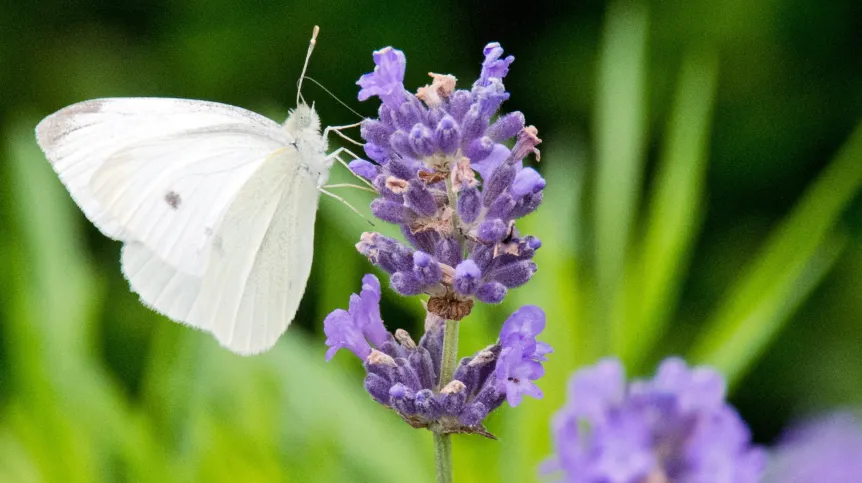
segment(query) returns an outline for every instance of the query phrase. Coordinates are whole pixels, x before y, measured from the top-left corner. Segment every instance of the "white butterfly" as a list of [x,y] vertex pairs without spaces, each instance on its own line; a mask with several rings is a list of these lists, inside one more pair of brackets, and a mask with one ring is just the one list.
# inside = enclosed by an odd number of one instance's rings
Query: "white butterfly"
[[212,333],[222,345],[239,354],[254,354],[270,349],[292,321],[304,291],[312,263],[314,225],[320,190],[327,180],[334,156],[327,157],[325,135],[321,135],[318,114],[298,98],[298,105],[282,125],[242,108],[206,101],[159,98],[122,98],[90,100],[69,106],[45,118],[36,128],[37,141],[66,187],[89,220],[106,236],[123,242],[121,267],[132,288],[146,305],[172,319]]

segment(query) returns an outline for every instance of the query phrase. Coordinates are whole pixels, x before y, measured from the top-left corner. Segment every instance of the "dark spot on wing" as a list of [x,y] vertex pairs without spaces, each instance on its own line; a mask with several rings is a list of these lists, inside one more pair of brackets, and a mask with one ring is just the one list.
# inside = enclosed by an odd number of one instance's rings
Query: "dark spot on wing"
[[178,209],[182,201],[180,196],[177,192],[173,191],[169,191],[169,192],[165,194],[164,200],[174,210]]

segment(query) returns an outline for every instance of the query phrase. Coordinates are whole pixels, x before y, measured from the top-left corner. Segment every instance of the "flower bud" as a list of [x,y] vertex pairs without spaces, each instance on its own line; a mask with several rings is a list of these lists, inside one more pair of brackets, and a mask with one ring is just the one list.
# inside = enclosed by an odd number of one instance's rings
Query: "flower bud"
[[455,270],[455,276],[453,286],[456,291],[463,295],[472,295],[478,288],[482,274],[475,262],[471,258],[459,263]]
[[373,180],[380,172],[379,166],[365,160],[357,159],[350,162],[348,166],[353,173],[368,180]]
[[384,221],[397,224],[405,221],[408,212],[406,207],[400,204],[382,198],[378,198],[371,202],[371,211],[376,217]]
[[443,154],[452,155],[456,152],[460,144],[461,138],[461,131],[460,127],[451,115],[445,115],[439,122],[436,127],[435,135],[439,149]]
[[461,190],[457,202],[457,211],[460,218],[464,223],[473,223],[480,216],[482,205],[482,196],[477,187],[467,187]]
[[507,224],[502,220],[498,218],[494,218],[492,219],[487,219],[479,226],[478,233],[478,238],[482,241],[488,243],[498,242],[504,239],[508,230]]
[[501,142],[512,137],[517,135],[525,126],[525,119],[522,113],[517,111],[501,116],[487,130],[485,134],[496,142]]
[[409,188],[405,194],[405,202],[408,207],[421,216],[429,216],[434,215],[437,211],[437,205],[434,197],[422,181],[414,179],[409,182]]
[[481,286],[476,293],[476,298],[485,303],[494,304],[500,303],[505,297],[507,293],[507,288],[502,284],[498,282],[491,282]]
[[414,125],[410,131],[409,138],[410,146],[419,156],[426,157],[431,156],[436,151],[435,141],[433,133],[428,127],[421,123],[419,123]]

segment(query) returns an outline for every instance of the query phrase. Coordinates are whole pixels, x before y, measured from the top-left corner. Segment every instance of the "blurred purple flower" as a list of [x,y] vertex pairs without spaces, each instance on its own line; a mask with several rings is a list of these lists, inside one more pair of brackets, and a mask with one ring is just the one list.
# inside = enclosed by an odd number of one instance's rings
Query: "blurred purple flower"
[[848,412],[840,412],[831,414],[797,424],[787,431],[773,451],[765,480],[768,483],[856,483],[862,481],[862,420],[855,414]]
[[760,448],[752,446],[748,429],[735,410],[725,402],[724,383],[720,375],[712,369],[702,367],[691,369],[679,358],[669,358],[663,362],[652,380],[633,381],[626,387],[622,365],[616,359],[605,359],[594,366],[580,370],[570,379],[568,403],[554,416],[553,424],[556,454],[545,466],[545,471],[560,471],[567,482],[592,483],[617,482],[623,483],[688,482],[754,483],[759,481],[765,464],[765,452]]

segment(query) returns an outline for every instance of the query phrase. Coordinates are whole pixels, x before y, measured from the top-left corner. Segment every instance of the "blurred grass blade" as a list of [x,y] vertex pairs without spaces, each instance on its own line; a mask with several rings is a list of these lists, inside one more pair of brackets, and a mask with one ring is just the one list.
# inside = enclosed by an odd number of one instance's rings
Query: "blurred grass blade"
[[[19,268],[18,289],[4,307],[11,312],[6,327],[7,352],[19,376],[15,380],[20,398],[19,431],[27,431],[28,450],[47,453],[37,459],[43,466],[39,469],[50,475],[57,472],[70,481],[91,481],[103,475],[95,471],[106,469],[111,458],[122,457],[130,474],[144,473],[143,467],[156,461],[163,465],[161,449],[153,443],[151,435],[130,410],[120,391],[94,358],[92,343],[97,301],[102,293],[102,285],[92,272],[81,245],[73,204],[35,143],[32,128],[34,121],[18,122],[6,140],[10,148],[8,168],[13,204],[12,216],[18,231],[23,264]],[[43,425],[29,428],[32,420],[43,421]],[[51,458],[52,454],[65,454],[65,458]]]
[[[504,425],[500,433],[502,451],[500,479],[493,481],[510,482],[535,481],[539,463],[551,454],[549,422],[552,414],[564,404],[566,382],[572,371],[578,366],[592,361],[596,355],[590,321],[584,315],[583,305],[586,292],[580,271],[578,237],[583,187],[583,163],[575,156],[576,150],[565,150],[543,152],[543,175],[548,181],[543,205],[537,212],[518,222],[521,233],[538,235],[544,244],[534,257],[539,269],[530,283],[511,292],[504,303],[506,317],[524,304],[538,305],[546,312],[547,325],[539,339],[551,344],[555,351],[544,364],[546,374],[537,383],[546,392],[543,400],[525,399],[521,406],[510,410],[508,406],[500,417]],[[505,319],[497,321],[499,327]]]
[[[645,84],[647,28],[647,10],[639,3],[618,1],[613,3],[608,9],[602,44],[599,54],[599,67],[597,83],[596,136],[596,170],[594,215],[597,290],[603,301],[599,311],[599,324],[610,324],[609,317],[610,308],[625,269],[627,248],[639,198],[644,159],[644,146],[646,135]],[[608,331],[615,342],[621,335],[622,327],[614,326]]]
[[[730,382],[738,379],[778,333],[790,314],[788,309],[798,305],[813,286],[806,286],[805,280],[818,281],[817,273],[828,268],[833,252],[840,248],[840,236],[836,241],[834,228],[842,212],[862,186],[862,124],[859,124],[837,156],[809,188],[801,200],[771,236],[760,255],[737,282],[700,337],[692,352],[693,359],[715,365],[726,374]],[[823,254],[818,256],[820,246]]]
[[619,354],[630,368],[636,367],[663,333],[672,310],[676,305],[680,284],[688,264],[693,243],[698,232],[704,193],[704,179],[707,163],[708,143],[717,78],[717,64],[713,56],[690,55],[685,60],[681,70],[676,96],[658,168],[657,178],[651,194],[647,226],[639,260],[634,263],[631,283],[635,290],[628,290],[625,298],[627,302],[624,311],[625,339]]
[[[243,440],[256,447],[255,458],[267,463],[274,450],[281,461],[281,468],[288,473],[295,467],[308,469],[331,464],[348,470],[355,481],[400,482],[409,474],[411,481],[431,481],[433,477],[433,455],[430,432],[413,430],[393,413],[373,401],[364,391],[361,370],[346,374],[324,360],[325,347],[319,339],[311,339],[298,331],[289,331],[270,352],[254,358],[241,358],[214,344],[206,344],[199,362],[208,369],[201,374],[189,403],[194,411],[190,421],[208,421],[209,427],[198,431],[190,424],[195,457],[200,459],[190,467],[205,468],[215,462],[211,453],[218,452],[225,461],[243,465],[244,455],[233,445],[222,446],[217,439]],[[329,481],[326,471],[319,474],[289,474],[299,481]],[[337,357],[351,358],[358,370],[359,362],[349,354],[341,353]],[[247,467],[245,471],[262,471]],[[229,437],[216,438],[219,433]]]

